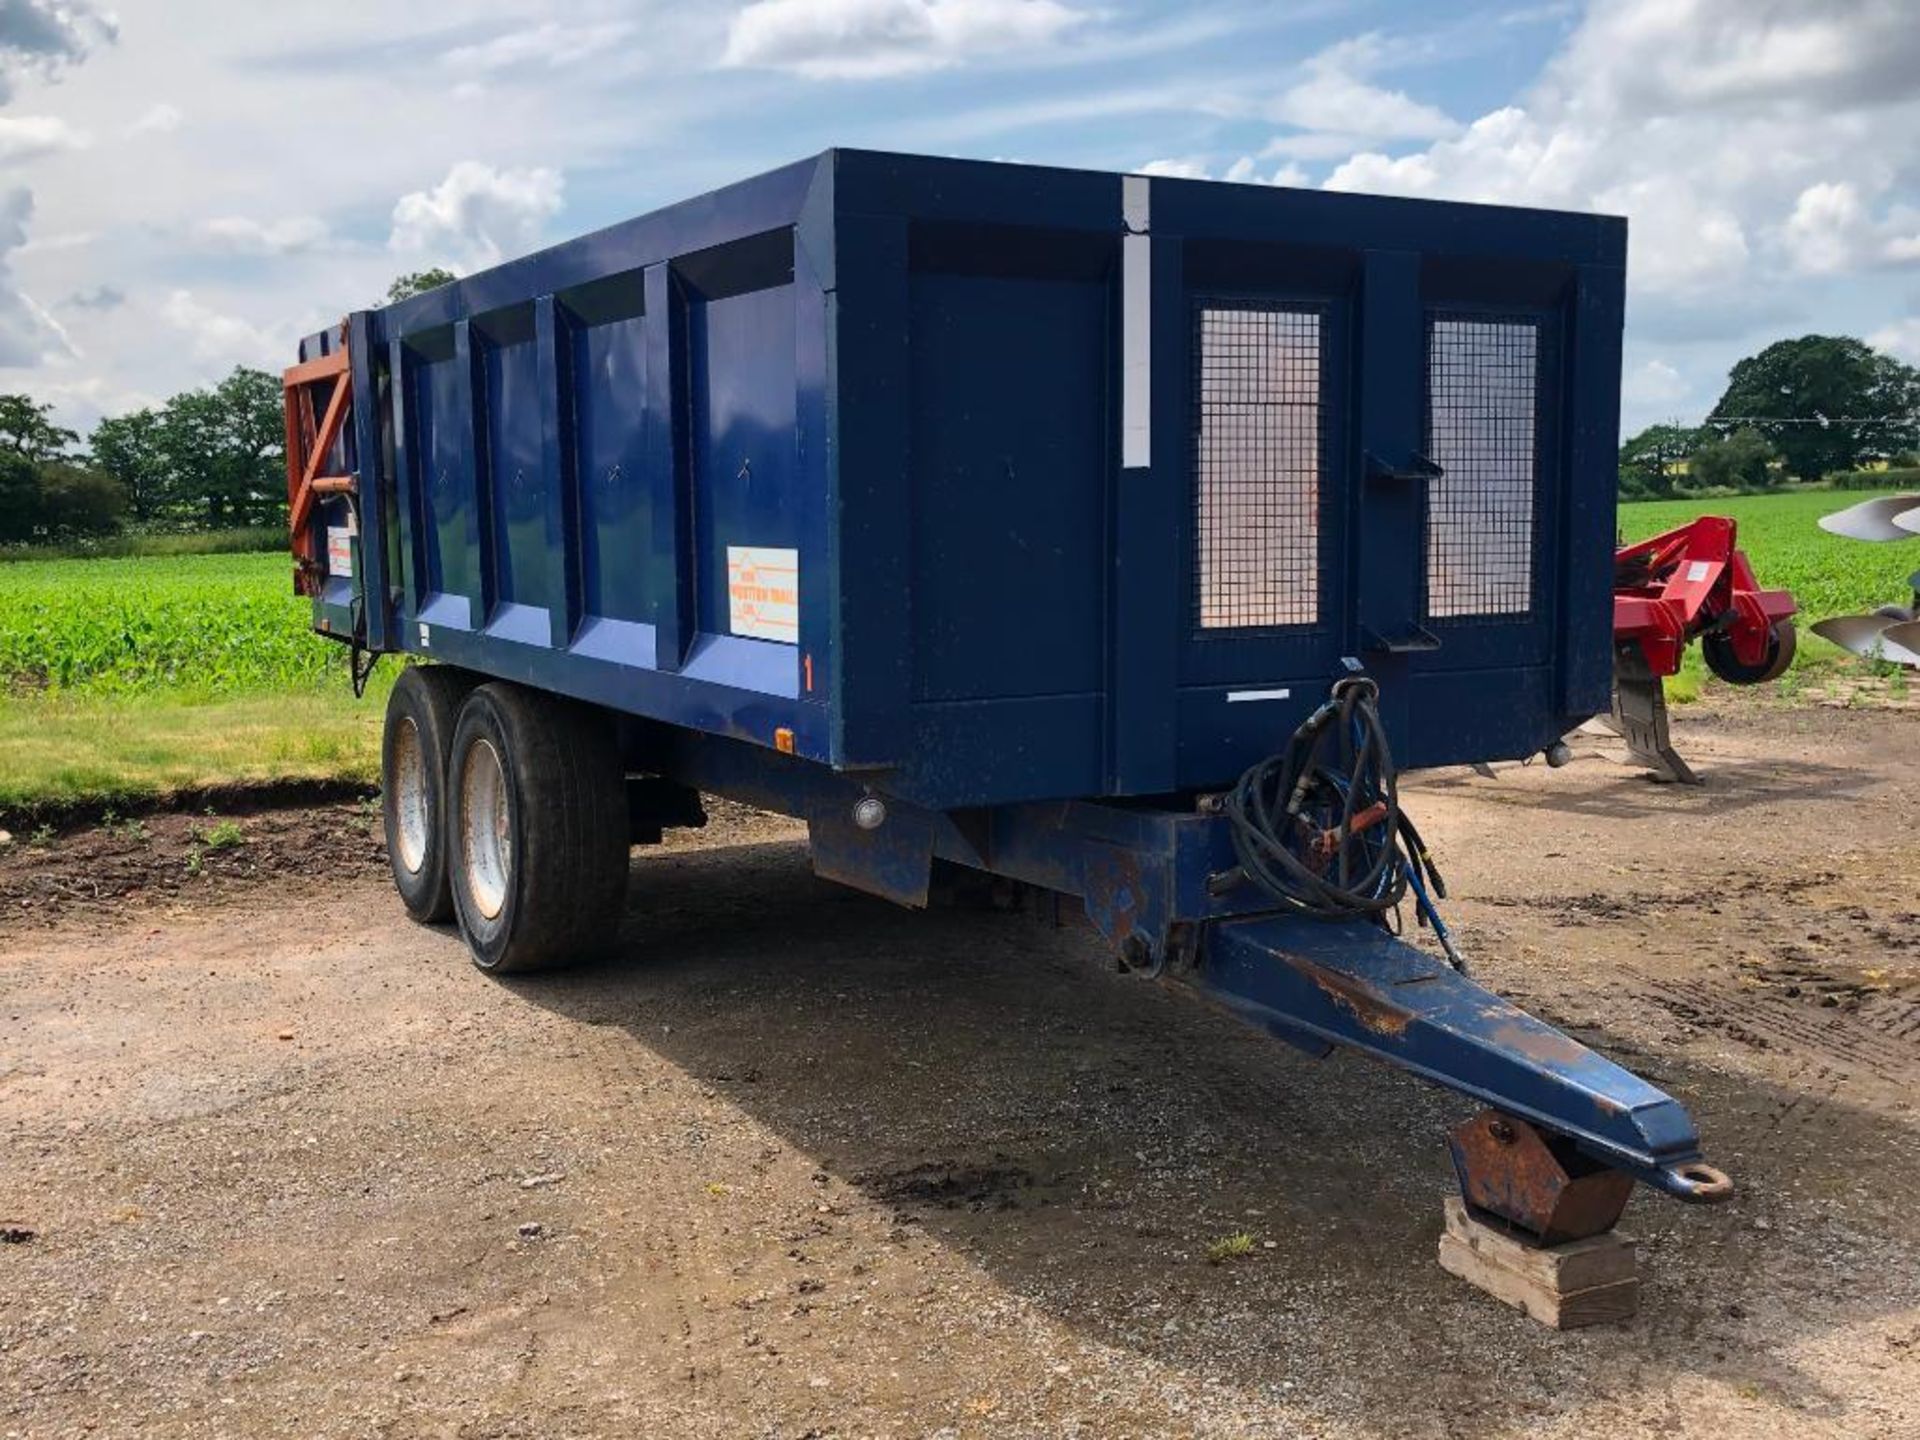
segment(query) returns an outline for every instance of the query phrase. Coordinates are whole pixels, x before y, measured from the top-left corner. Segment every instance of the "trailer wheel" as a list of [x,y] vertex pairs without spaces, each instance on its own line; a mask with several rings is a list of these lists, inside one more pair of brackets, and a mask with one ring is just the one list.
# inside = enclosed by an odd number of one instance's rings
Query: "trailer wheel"
[[459,713],[448,772],[449,862],[455,911],[476,966],[500,973],[558,967],[605,947],[616,931],[628,876],[628,820],[623,770],[612,724],[602,712],[496,681],[473,690]]
[[447,868],[445,785],[448,757],[461,703],[476,681],[469,673],[446,666],[411,666],[402,671],[389,697],[384,723],[382,749],[382,806],[386,845],[395,885],[410,918],[423,923],[443,923],[453,917],[453,904]]

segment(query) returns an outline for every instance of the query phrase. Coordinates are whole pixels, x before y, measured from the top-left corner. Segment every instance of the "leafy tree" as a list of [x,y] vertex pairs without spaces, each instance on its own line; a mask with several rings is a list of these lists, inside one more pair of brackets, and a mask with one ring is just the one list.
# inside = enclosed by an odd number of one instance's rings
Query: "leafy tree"
[[124,490],[132,516],[139,521],[151,520],[163,512],[170,500],[170,474],[161,441],[162,415],[149,407],[125,415],[101,420],[90,437],[89,445],[94,465],[114,478]]
[[1709,437],[1700,428],[1656,423],[1632,437],[1620,448],[1619,465],[1622,491],[1632,494],[1667,496],[1673,493],[1675,482],[1692,453]]
[[386,296],[386,303],[390,304],[454,282],[458,277],[449,270],[442,267],[434,267],[401,275],[390,284]]
[[49,461],[38,467],[42,527],[50,534],[60,536],[93,536],[109,534],[119,528],[128,508],[127,491],[115,477],[103,470],[67,461]]
[[0,446],[0,543],[17,543],[33,540],[40,527],[42,514],[39,470],[35,462],[22,454]]
[[50,459],[62,454],[79,440],[77,433],[54,424],[51,419],[51,405],[36,402],[26,395],[0,394],[0,446],[33,461]]
[[1768,489],[1774,482],[1769,466],[1780,454],[1756,428],[1744,426],[1726,436],[1707,443],[1694,452],[1689,461],[1689,478],[1701,487],[1715,487],[1751,491]]
[[1777,448],[1790,472],[1809,481],[1913,445],[1920,439],[1920,373],[1852,338],[1811,335],[1778,342],[1733,366],[1727,388],[1707,422],[1722,431],[1749,424]]
[[281,381],[268,373],[239,366],[213,389],[186,392],[168,401],[156,430],[157,447],[168,475],[168,488],[179,503],[191,507],[209,528],[268,523],[285,515],[284,418]]

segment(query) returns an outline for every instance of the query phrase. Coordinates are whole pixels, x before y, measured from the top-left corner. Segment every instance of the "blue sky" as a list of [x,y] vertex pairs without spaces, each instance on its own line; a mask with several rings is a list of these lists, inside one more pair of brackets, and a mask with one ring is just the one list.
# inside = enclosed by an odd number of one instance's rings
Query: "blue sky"
[[248,364],[278,368],[297,335],[377,297],[396,272],[438,263],[466,271],[835,144],[1626,213],[1633,225],[1624,423],[1697,418],[1716,400],[1730,362],[1776,338],[1813,331],[1853,333],[1920,363],[1920,19],[1911,0],[1577,0],[1566,3],[1162,3],[1158,0],[654,0],[271,4],[229,0],[0,0],[0,388],[41,395],[78,426]]

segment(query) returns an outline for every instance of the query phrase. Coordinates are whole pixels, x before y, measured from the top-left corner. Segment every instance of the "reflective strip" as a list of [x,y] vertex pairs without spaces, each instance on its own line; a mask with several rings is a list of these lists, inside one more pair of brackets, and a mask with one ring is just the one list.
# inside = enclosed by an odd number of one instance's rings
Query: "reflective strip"
[[1122,467],[1143,468],[1151,464],[1151,242],[1148,236],[1150,187],[1147,176],[1127,176],[1122,179],[1122,217],[1128,233],[1123,237],[1122,260]]
[[1230,691],[1227,696],[1227,703],[1235,703],[1282,700],[1291,698],[1291,691],[1288,687],[1275,689]]
[[1122,177],[1122,216],[1125,227],[1129,232],[1144,234],[1150,229],[1150,179],[1144,175],[1128,175]]

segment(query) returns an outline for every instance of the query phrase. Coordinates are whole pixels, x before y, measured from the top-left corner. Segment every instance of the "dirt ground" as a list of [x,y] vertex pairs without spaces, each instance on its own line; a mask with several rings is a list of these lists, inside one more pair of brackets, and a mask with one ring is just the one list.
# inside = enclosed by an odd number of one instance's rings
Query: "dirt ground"
[[[470,969],[457,936],[404,922],[364,803],[238,817],[165,817],[0,849],[0,1238],[0,1435],[619,1436],[1920,1436],[1920,714],[1753,705],[1685,711],[1678,735],[1705,788],[1654,787],[1592,741],[1572,766],[1420,776],[1409,797],[1454,886],[1453,916],[1481,977],[1683,1098],[1741,1193],[1728,1207],[1691,1209],[1642,1192],[1627,1214],[1647,1264],[1642,1314],[1624,1327],[1551,1333],[1441,1272],[1433,1257],[1449,1177],[1440,1132],[1471,1105],[1354,1056],[1312,1062],[1168,986],[1115,972],[1092,934],[980,911],[904,912],[814,880],[793,825],[728,809],[708,831],[637,853],[620,958],[567,975],[503,984]],[[1210,1265],[1208,1242],[1242,1230],[1253,1253]]]

